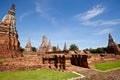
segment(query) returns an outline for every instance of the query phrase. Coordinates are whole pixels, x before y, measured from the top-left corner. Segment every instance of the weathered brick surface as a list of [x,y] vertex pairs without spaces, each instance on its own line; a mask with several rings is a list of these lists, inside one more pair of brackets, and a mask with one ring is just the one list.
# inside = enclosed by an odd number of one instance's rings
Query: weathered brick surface
[[120,55],[110,54],[102,55],[98,54],[94,54],[89,58],[87,60],[88,64],[90,68],[94,67],[93,64],[98,63],[107,62],[120,60]]
[[38,69],[51,69],[61,71],[69,71],[73,70],[71,69],[72,67],[70,66],[75,65],[80,67],[84,67],[86,68],[90,67],[91,69],[91,65],[93,68],[92,64],[97,63],[103,62],[114,61],[119,59],[120,61],[120,57],[118,54],[117,56],[112,54],[110,54],[112,55],[108,54],[103,57],[102,55],[102,57],[99,55],[92,55],[92,56],[88,58],[87,55],[74,55],[66,54],[62,54],[58,53],[60,54],[42,54],[38,56],[36,56],[23,57],[8,59],[2,62],[0,62],[0,71],[7,71],[22,70]]
[[[40,55],[42,56],[27,57],[22,57],[18,58],[8,59],[6,61],[0,62],[0,71],[10,71],[19,70],[23,70],[38,69],[52,69],[62,71],[66,70],[70,70],[71,65],[70,61],[70,57],[62,55],[56,55],[56,57],[53,55]],[[65,59],[66,57],[66,61]]]
[[42,68],[42,63],[41,59],[42,61],[41,57],[19,57],[21,58],[7,59],[6,61],[2,62],[0,62],[0,71],[8,71],[19,70],[23,70],[34,69],[38,69]]
[[19,57],[23,55],[19,52],[20,50],[19,51],[20,47],[20,44],[18,39],[18,35],[16,30],[16,26],[15,11],[15,6],[14,3],[11,7],[10,11],[9,9],[7,16],[6,14],[2,20],[2,22],[0,22],[0,57],[11,58],[15,57]]
[[111,53],[110,54],[112,53],[118,55],[120,55],[120,47],[115,43],[114,39],[113,39],[111,34],[109,34],[108,44],[107,49],[107,53]]

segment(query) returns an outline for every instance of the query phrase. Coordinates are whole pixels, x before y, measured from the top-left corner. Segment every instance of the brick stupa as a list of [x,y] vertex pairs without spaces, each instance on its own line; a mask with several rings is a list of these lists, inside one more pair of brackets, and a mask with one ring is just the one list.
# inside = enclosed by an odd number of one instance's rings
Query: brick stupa
[[109,37],[107,49],[107,53],[113,54],[120,55],[120,47],[115,43],[114,39],[113,39],[111,34],[109,34]]
[[16,25],[15,10],[15,6],[13,3],[10,9],[6,15],[5,15],[0,23],[0,57],[9,58],[19,57],[23,55],[20,53],[20,44],[18,40],[18,35],[16,29]]

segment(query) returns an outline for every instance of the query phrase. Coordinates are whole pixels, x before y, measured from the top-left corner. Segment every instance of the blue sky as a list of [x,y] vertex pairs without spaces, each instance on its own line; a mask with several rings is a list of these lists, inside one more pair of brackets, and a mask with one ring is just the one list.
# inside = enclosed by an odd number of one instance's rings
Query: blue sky
[[16,26],[18,33],[20,42],[22,47],[25,47],[29,37],[31,40],[32,46],[39,47],[42,41],[42,35],[46,35],[51,42],[52,46],[54,46],[58,45],[62,49],[64,45],[64,42],[66,42],[68,49],[70,45],[71,44],[75,44],[79,47],[80,51],[82,49],[89,48],[106,47],[108,43],[108,34],[111,33],[116,43],[120,43],[120,4],[120,0],[0,0],[0,20],[2,19],[5,14],[7,14],[7,13],[10,8],[13,2],[16,6],[16,17],[17,21]]

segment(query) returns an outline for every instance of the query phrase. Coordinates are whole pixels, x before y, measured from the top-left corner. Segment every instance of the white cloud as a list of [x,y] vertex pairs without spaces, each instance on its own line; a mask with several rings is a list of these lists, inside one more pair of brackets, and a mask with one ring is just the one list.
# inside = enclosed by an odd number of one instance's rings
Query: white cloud
[[99,20],[101,19],[95,20],[90,20],[105,12],[105,7],[101,6],[103,5],[98,5],[89,10],[81,14],[78,14],[73,17],[78,18],[76,19],[80,20],[81,24],[89,26],[109,26],[116,25],[120,24],[120,19],[104,20]]
[[99,35],[108,34],[112,32],[112,29],[111,28],[108,28],[104,29],[94,34]]
[[42,15],[43,11],[41,8],[39,3],[36,3],[36,9],[35,7],[36,12],[41,13]]
[[[46,19],[51,22],[51,23],[55,25],[56,23],[57,25],[56,18],[51,16],[50,15],[50,10],[47,10],[50,8],[42,8],[42,7],[38,1],[36,4],[35,2],[36,8],[35,6],[35,11],[40,14],[40,16]],[[49,13],[49,14],[48,15],[48,13]]]
[[81,20],[86,20],[84,21],[89,20],[103,13],[105,9],[105,8],[100,5],[98,5],[96,6],[82,14],[79,14],[75,16],[77,18]]
[[114,20],[102,21],[101,20],[101,25],[116,25],[120,24],[120,19],[112,19]]
[[108,26],[119,25],[120,23],[120,19],[114,19],[112,20],[102,20],[90,21],[91,20],[87,21],[82,21],[83,26],[84,25],[93,26]]
[[31,15],[32,14],[34,13],[32,12],[26,12],[22,14],[21,15],[19,18],[20,21],[24,20],[22,19],[25,18],[27,16]]

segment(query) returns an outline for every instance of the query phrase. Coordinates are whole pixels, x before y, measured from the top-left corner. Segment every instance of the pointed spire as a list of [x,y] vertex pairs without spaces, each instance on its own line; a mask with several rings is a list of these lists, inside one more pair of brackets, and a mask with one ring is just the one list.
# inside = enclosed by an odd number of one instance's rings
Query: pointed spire
[[116,45],[116,44],[113,39],[111,34],[109,32],[109,37],[108,46],[112,46]]
[[30,45],[31,43],[31,41],[29,37],[28,42]]
[[31,42],[30,38],[29,38],[27,43],[25,47],[25,51],[28,52],[32,52],[32,49]]
[[113,39],[111,34],[109,32],[109,39]]
[[31,47],[31,41],[29,37],[26,47]]
[[57,49],[59,49],[59,45],[57,45]]
[[51,46],[51,41],[49,40],[48,46]]
[[110,53],[116,54],[120,54],[120,49],[118,45],[114,42],[114,39],[113,39],[111,34],[109,34],[109,40],[107,48],[107,53],[108,53],[112,54]]
[[42,40],[42,44],[39,46],[42,47],[46,48],[48,46],[47,41],[47,37],[45,36],[43,36]]
[[50,52],[52,51],[52,48],[50,40],[49,41],[47,48],[47,51]]
[[11,6],[10,10],[15,11],[15,4],[11,4],[13,5]]
[[64,44],[64,49],[62,50],[66,51],[67,51],[66,41]]
[[58,44],[55,51],[60,51]]
[[15,15],[15,4],[12,4],[12,5],[9,11],[8,10],[8,14]]

